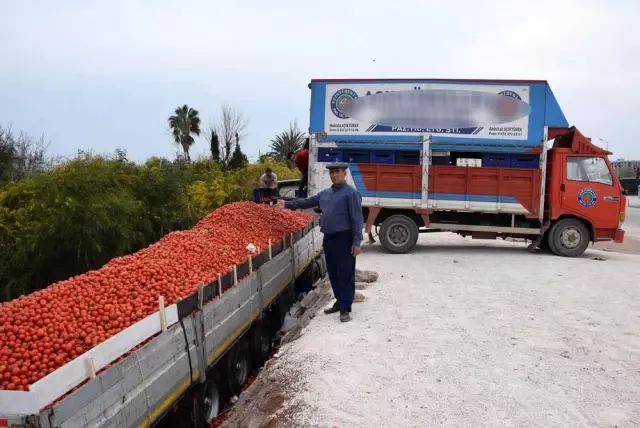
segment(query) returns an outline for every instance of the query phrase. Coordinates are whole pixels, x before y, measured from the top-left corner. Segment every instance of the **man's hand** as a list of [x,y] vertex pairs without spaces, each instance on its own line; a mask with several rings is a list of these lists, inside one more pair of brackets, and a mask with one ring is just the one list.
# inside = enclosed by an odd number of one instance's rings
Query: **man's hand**
[[274,206],[275,209],[280,210],[285,209],[285,202],[286,201],[279,199]]
[[357,256],[360,254],[361,250],[361,248],[357,246],[352,246],[351,252],[352,256],[356,257]]

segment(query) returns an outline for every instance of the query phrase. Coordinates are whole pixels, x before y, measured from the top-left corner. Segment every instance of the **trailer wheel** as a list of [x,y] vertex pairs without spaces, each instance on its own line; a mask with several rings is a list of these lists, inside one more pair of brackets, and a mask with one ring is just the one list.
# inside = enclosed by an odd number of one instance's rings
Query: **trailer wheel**
[[397,254],[405,253],[411,250],[417,242],[419,234],[418,228],[414,221],[405,215],[393,215],[385,220],[382,224],[379,236],[382,246],[389,252]]
[[194,428],[204,428],[206,420],[206,406],[205,402],[206,398],[204,394],[204,386],[201,384],[196,384],[193,389],[192,396],[191,423],[192,422],[191,426]]
[[204,388],[204,419],[208,426],[212,423],[215,418],[219,415],[220,409],[220,393],[218,388],[214,379],[211,379],[206,381]]
[[249,342],[252,361],[259,365],[263,364],[269,357],[272,347],[272,336],[268,320],[266,317],[261,320],[256,322],[252,328],[249,337]]
[[245,338],[239,340],[231,351],[225,356],[223,364],[223,378],[222,380],[226,389],[230,395],[238,395],[248,379],[251,366],[249,347]]
[[550,248],[554,254],[564,257],[576,257],[582,255],[589,245],[590,239],[590,235],[588,230],[584,223],[576,219],[570,218],[566,218],[559,221],[553,225],[549,233],[548,243]]

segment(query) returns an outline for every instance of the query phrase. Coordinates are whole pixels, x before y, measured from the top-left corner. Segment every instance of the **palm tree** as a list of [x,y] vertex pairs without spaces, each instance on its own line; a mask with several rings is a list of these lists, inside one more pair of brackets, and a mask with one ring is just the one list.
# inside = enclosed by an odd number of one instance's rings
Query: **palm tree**
[[184,153],[184,156],[187,162],[190,162],[189,150],[195,141],[192,135],[200,136],[200,122],[199,113],[196,109],[189,108],[186,104],[181,107],[176,108],[175,115],[169,117],[169,123],[175,143],[181,146]]
[[277,136],[271,142],[270,147],[271,151],[269,155],[277,159],[285,161],[287,160],[287,154],[299,150],[303,145],[305,138],[305,134],[298,129],[297,121],[289,124],[289,129],[275,135]]

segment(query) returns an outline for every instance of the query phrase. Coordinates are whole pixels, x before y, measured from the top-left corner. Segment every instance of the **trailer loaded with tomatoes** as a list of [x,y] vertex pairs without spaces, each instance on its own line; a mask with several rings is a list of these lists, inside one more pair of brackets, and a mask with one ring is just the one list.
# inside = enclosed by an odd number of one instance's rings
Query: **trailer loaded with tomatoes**
[[270,355],[273,335],[295,297],[297,284],[304,282],[306,287],[323,275],[322,238],[316,219],[305,213],[274,210],[266,205],[243,202],[224,206],[206,217],[191,230],[171,233],[155,244],[132,255],[112,260],[100,269],[54,284],[45,289],[0,305],[0,426],[19,427],[141,427],[157,425],[171,410],[187,409],[192,426],[206,426],[218,413],[222,399],[239,393],[253,366],[262,364]]

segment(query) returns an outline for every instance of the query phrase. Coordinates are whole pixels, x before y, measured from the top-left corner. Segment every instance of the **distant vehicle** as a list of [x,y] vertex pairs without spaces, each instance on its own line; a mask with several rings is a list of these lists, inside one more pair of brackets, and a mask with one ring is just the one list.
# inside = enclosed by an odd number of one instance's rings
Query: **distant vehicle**
[[638,190],[640,187],[640,179],[633,177],[629,178],[621,178],[619,179],[621,184],[623,188],[627,193],[629,195],[638,195]]

